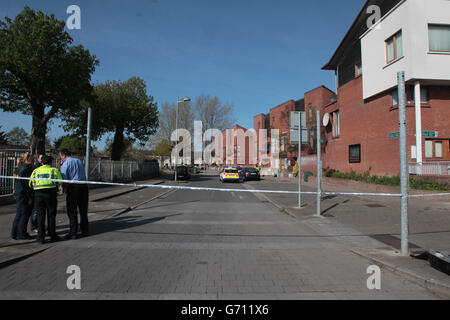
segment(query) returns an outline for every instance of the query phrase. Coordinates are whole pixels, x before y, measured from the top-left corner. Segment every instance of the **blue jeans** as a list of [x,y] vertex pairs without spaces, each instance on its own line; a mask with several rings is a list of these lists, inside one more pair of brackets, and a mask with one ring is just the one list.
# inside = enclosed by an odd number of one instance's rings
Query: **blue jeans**
[[33,209],[31,216],[30,223],[30,229],[33,230],[37,230],[38,228],[38,211]]
[[31,207],[29,203],[29,199],[25,197],[21,196],[14,196],[16,203],[16,215],[14,219],[11,234],[11,238],[16,239],[24,239],[27,234],[27,226],[29,218],[31,214]]

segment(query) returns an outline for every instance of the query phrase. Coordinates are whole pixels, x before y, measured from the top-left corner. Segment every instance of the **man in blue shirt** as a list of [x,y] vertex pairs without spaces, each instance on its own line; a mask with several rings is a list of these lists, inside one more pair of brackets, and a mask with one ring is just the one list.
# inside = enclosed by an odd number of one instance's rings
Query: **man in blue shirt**
[[[78,217],[77,208],[80,215],[80,220],[81,236],[89,236],[88,223],[88,202],[89,192],[87,184],[72,184],[68,183],[65,188],[66,192],[67,212],[70,222],[70,230],[66,237],[67,240],[78,239]],[[65,149],[58,152],[63,163],[60,170],[64,180],[77,181],[86,181],[85,167],[82,161],[72,157],[70,151]]]

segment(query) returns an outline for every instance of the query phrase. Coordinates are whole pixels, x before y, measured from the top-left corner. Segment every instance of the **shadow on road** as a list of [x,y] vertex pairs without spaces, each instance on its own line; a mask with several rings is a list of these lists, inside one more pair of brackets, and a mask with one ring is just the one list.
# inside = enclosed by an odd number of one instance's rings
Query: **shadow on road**
[[133,216],[119,217],[93,221],[89,223],[90,236],[93,236],[105,233],[123,230],[127,229],[146,225],[158,222],[174,216],[179,216],[182,214],[173,214],[175,215],[170,215],[141,220],[142,216]]

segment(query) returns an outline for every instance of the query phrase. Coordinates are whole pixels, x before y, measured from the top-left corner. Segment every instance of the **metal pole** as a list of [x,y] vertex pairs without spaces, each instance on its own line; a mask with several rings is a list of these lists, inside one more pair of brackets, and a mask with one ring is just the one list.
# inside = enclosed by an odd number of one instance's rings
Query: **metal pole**
[[414,89],[415,91],[415,111],[416,133],[416,158],[418,174],[422,175],[423,154],[422,145],[422,126],[421,103],[421,86],[420,81],[416,81]]
[[90,170],[89,172],[90,162],[90,154],[91,138],[91,134],[92,108],[90,107],[88,108],[87,131],[86,151],[85,171],[86,179],[88,182],[89,180],[89,176]]
[[176,134],[177,138],[176,145],[176,152],[175,175],[175,181],[177,181],[177,173],[178,157],[179,153],[178,155],[178,111],[179,101],[179,97],[177,97],[176,117]]
[[321,192],[322,172],[321,151],[321,135],[320,131],[321,127],[321,117],[320,112],[318,109],[316,112],[316,123],[317,129],[316,127],[317,149],[317,216],[321,216],[321,196],[322,190]]
[[302,137],[301,118],[301,114],[302,113],[298,112],[298,127],[299,137],[298,156],[298,169],[299,171],[298,176],[299,174],[298,190],[299,194],[298,195],[298,207],[301,208],[302,208],[301,196],[301,176],[302,178],[301,171],[301,153]]
[[408,196],[409,180],[407,152],[407,143],[406,120],[406,114],[405,83],[405,71],[398,72],[398,88],[399,110],[400,143],[400,163],[401,195],[401,254],[404,256],[408,256],[409,251],[408,236]]

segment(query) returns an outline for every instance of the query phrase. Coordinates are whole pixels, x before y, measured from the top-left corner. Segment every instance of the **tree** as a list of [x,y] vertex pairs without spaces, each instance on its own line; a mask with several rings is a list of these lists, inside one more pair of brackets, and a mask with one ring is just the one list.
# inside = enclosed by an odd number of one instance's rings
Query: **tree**
[[157,156],[163,157],[167,157],[171,156],[171,154],[173,147],[172,142],[171,144],[170,140],[164,139],[158,143],[152,151],[152,155]]
[[86,139],[73,135],[66,135],[56,140],[54,145],[56,150],[60,150],[65,149],[69,150],[71,153],[81,155],[85,153],[86,147]]
[[[126,141],[145,143],[147,139],[156,132],[158,125],[158,113],[157,106],[152,96],[147,94],[145,81],[136,77],[134,77],[124,82],[120,81],[108,81],[103,84],[96,84],[93,91],[92,106],[92,129],[91,136],[94,141],[98,139],[107,133],[115,133],[111,145],[111,160],[120,160],[127,147]],[[67,124],[63,127],[79,137],[86,132],[87,107],[83,107],[77,114],[68,113],[63,117]]]
[[[177,112],[177,105],[164,102],[159,113],[159,121],[160,129],[157,135],[157,143],[161,142],[162,140],[166,140],[170,141],[172,133],[176,130],[177,124],[177,120],[176,116]],[[191,132],[193,131],[194,119],[194,114],[190,102],[186,102],[178,104],[178,129],[185,129]]]
[[210,95],[200,95],[195,101],[194,107],[196,119],[203,122],[203,126],[204,130],[213,129],[218,129],[222,131],[228,128],[230,128],[235,120],[232,116],[233,112],[233,105],[227,104],[222,103],[218,97],[213,97]]
[[8,142],[10,145],[21,146],[29,146],[31,141],[31,137],[23,128],[17,127],[12,128],[7,134],[7,138]]
[[3,131],[1,131],[1,125],[0,127],[0,145],[4,145],[8,144],[7,137],[6,138],[6,133]]
[[48,121],[53,118],[60,116],[61,112],[69,110],[76,112],[82,99],[89,97],[92,87],[90,83],[91,75],[98,64],[98,60],[81,45],[71,46],[73,40],[68,33],[64,31],[65,21],[55,19],[54,14],[46,15],[40,11],[35,11],[26,6],[23,11],[12,20],[6,16],[5,21],[0,21],[0,83],[0,109],[11,112],[19,112],[32,116],[32,135],[31,142],[33,154],[40,154],[45,152],[45,139]]

